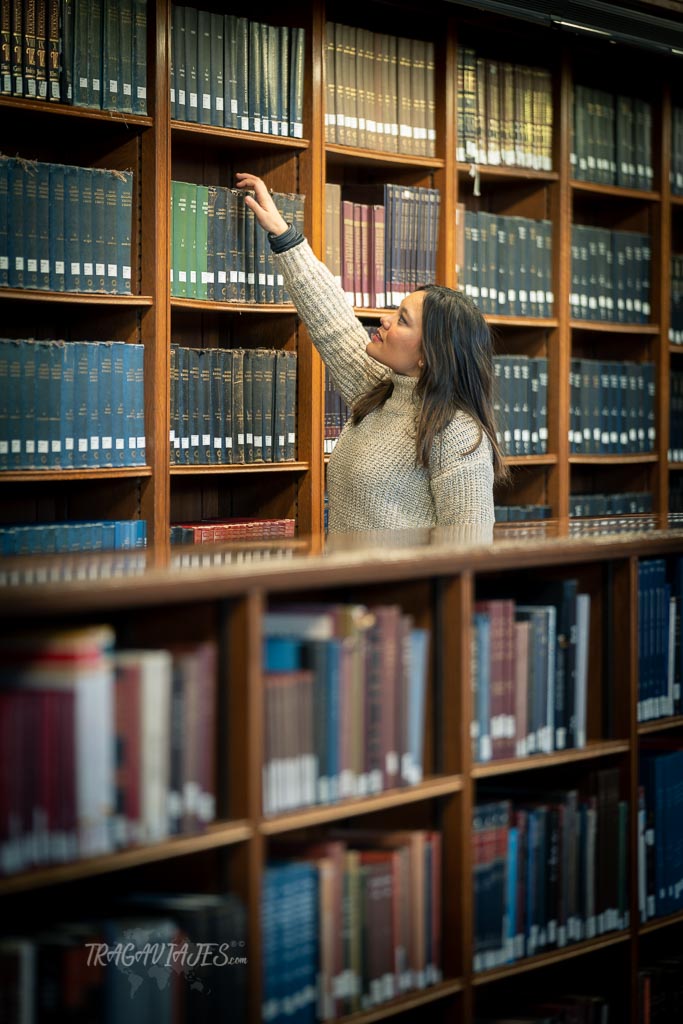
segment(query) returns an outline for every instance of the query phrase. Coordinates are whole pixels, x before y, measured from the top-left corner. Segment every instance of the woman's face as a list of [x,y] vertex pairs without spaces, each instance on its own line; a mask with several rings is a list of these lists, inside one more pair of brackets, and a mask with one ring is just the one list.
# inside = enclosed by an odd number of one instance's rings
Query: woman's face
[[366,347],[368,355],[397,373],[416,377],[420,375],[422,356],[422,309],[425,291],[416,291],[406,297],[397,310],[388,313],[380,319],[380,327],[373,335]]

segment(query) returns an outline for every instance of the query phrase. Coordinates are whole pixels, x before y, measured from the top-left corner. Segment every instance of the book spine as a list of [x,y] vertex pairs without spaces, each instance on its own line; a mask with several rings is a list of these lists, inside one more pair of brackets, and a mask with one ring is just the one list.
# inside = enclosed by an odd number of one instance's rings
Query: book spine
[[120,294],[130,294],[132,273],[131,258],[133,179],[133,172],[123,171],[111,171],[115,179],[117,200],[116,213],[117,267],[117,284],[116,291]]
[[24,238],[24,287],[33,289],[37,288],[38,282],[38,178],[37,165],[33,164],[22,165],[24,181],[23,190],[24,209],[23,214]]
[[25,251],[24,228],[24,186],[25,174],[22,163],[17,158],[9,158],[7,162],[8,176],[8,198],[9,206],[7,222],[8,242],[8,282],[10,287],[19,288],[25,287]]
[[35,36],[36,54],[35,58],[36,70],[36,91],[37,97],[44,100],[48,99],[48,6],[49,0],[36,0],[36,23]]
[[19,97],[24,96],[24,75],[23,71],[24,51],[23,4],[23,0],[11,0],[11,28],[10,32],[11,46],[11,56],[10,60],[11,66],[12,94]]
[[124,399],[125,385],[126,343],[117,341],[111,343],[111,391],[110,395],[111,415],[111,464],[115,466],[126,466],[126,412]]
[[120,19],[119,0],[103,0],[102,25],[102,108],[112,110],[121,109],[121,65],[122,43],[120,27]]
[[64,228],[65,250],[65,290],[71,292],[80,291],[82,286],[82,273],[80,247],[80,227],[81,205],[79,168],[71,165],[64,165]]
[[90,292],[94,291],[93,227],[93,169],[80,167],[78,171],[78,183],[80,199],[79,220],[79,236],[81,271],[81,281],[79,291]]
[[227,119],[229,115],[225,105],[226,82],[228,69],[226,65],[224,37],[224,15],[212,12],[209,16],[210,20],[208,29],[209,39],[209,70],[210,124],[221,127],[229,123]]
[[185,120],[195,123],[199,121],[199,102],[198,93],[199,89],[198,66],[198,12],[195,8],[187,6],[184,8],[185,36],[186,99]]
[[244,405],[245,400],[244,389],[244,350],[238,349],[232,349],[232,411],[233,433],[232,459],[233,463],[245,463],[245,428]]
[[[218,90],[220,84],[212,75],[212,50],[213,46],[212,33],[212,18],[209,11],[199,10],[197,16],[197,45],[198,49],[197,62],[198,121],[203,124],[211,124],[213,107],[212,96],[214,90]],[[221,73],[220,86],[222,97],[222,75]]]
[[133,18],[132,79],[132,108],[134,113],[147,114],[147,0],[133,0],[132,14]]
[[3,2],[0,6],[0,94],[11,95],[13,90],[12,85],[11,10],[10,3]]

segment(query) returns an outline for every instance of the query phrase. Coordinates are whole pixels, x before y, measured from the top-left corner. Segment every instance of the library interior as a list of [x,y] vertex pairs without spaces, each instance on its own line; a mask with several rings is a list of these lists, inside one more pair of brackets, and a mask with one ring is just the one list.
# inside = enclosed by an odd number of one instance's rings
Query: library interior
[[[683,0],[306,0],[292,5],[266,0],[253,13],[228,0],[0,0],[0,1021],[4,1024],[375,1024],[682,1024],[683,1001]],[[454,344],[435,363],[447,316]]]

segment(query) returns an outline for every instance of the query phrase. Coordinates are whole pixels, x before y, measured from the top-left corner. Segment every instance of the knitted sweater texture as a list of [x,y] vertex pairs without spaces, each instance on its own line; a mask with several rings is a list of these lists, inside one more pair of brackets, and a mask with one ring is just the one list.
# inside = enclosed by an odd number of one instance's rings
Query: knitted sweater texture
[[388,375],[395,386],[389,399],[354,427],[349,420],[335,446],[328,465],[329,532],[396,529],[463,524],[494,524],[492,447],[485,434],[480,438],[480,428],[468,414],[458,412],[433,443],[429,468],[416,465],[415,427],[418,408],[414,394],[416,379],[395,373],[365,354],[368,336],[329,270],[315,256],[306,240],[275,257],[281,266],[287,290],[346,404],[350,406],[363,394]]

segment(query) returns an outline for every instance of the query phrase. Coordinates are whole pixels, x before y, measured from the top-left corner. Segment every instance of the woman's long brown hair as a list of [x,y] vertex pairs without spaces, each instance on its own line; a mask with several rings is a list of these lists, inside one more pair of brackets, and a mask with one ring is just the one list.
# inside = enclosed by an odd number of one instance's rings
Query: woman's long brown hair
[[[415,397],[420,409],[416,417],[416,463],[427,468],[433,443],[458,411],[468,413],[480,427],[480,437],[470,451],[475,451],[485,433],[493,450],[494,479],[499,483],[505,481],[509,475],[497,438],[493,405],[493,348],[490,330],[482,314],[471,300],[456,290],[437,285],[430,285],[422,289],[425,293],[422,311],[422,338],[424,366],[415,386]],[[393,391],[393,383],[388,376],[359,398],[352,409],[352,421],[355,426],[374,409],[384,404]]]

